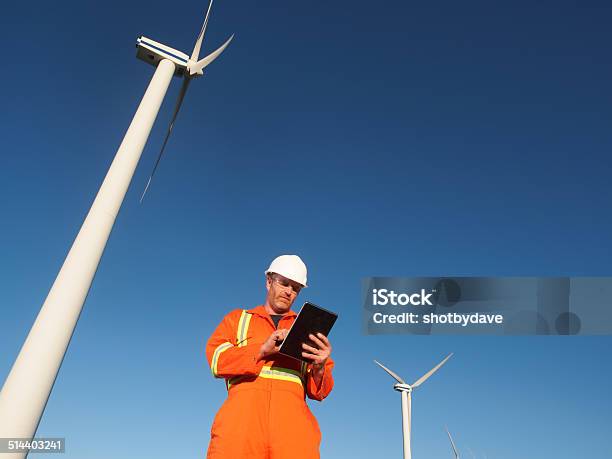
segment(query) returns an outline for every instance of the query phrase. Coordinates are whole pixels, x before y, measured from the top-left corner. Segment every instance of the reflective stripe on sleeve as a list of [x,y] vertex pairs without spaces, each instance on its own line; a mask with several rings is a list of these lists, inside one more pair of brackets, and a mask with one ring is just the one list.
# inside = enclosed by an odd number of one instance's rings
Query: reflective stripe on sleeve
[[[243,310],[239,319],[237,328],[236,337],[236,347],[242,347],[248,345],[248,337],[247,335],[249,327],[252,314],[249,313],[245,310]],[[226,387],[228,391],[233,383],[234,384],[238,382],[242,379],[242,376],[238,376],[226,379]]]
[[229,348],[233,346],[230,342],[224,342],[217,347],[214,352],[213,355],[211,363],[211,370],[214,377],[218,377],[217,371],[217,367],[218,361],[220,354]]
[[240,317],[238,324],[237,331],[237,346],[240,347],[246,346],[248,343],[247,334],[251,318],[251,314],[244,310],[243,310]]

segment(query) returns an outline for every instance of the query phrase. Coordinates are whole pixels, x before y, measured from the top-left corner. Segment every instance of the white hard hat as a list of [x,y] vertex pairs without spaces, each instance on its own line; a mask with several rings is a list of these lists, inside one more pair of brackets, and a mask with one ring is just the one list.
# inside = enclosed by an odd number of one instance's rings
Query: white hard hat
[[267,270],[264,272],[267,274],[272,273],[276,273],[302,285],[303,287],[307,287],[307,270],[306,266],[299,256],[295,255],[281,255],[274,259]]

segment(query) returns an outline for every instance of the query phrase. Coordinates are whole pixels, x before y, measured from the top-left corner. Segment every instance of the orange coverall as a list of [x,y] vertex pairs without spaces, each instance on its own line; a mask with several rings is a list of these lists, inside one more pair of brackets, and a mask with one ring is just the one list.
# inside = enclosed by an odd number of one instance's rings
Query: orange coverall
[[[334,364],[330,357],[326,362],[321,383],[317,386],[311,374],[311,366],[294,359],[278,354],[269,355],[264,361],[256,361],[261,346],[275,329],[274,323],[262,305],[249,310],[235,310],[227,314],[207,342],[206,355],[214,377],[225,378],[228,391],[228,396],[214,419],[207,459],[318,459],[321,435],[317,421],[306,404],[305,397],[320,401],[329,394],[333,386],[332,368]],[[281,318],[278,327],[289,329],[297,314],[291,311]]]

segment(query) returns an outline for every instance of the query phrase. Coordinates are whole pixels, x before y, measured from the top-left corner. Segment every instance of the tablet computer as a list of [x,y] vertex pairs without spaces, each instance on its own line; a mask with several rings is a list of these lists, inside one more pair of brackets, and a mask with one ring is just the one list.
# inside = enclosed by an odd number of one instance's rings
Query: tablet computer
[[337,314],[320,307],[307,301],[302,307],[291,327],[279,350],[281,354],[286,355],[305,362],[311,361],[301,356],[303,351],[302,343],[306,343],[315,347],[317,346],[312,342],[308,336],[310,334],[322,333],[323,335],[328,336],[337,318]]

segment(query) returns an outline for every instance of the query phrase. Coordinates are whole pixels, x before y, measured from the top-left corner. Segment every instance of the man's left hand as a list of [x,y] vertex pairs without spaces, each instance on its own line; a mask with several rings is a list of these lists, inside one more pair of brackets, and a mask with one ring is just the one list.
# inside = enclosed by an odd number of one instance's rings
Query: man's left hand
[[310,360],[317,367],[322,367],[330,356],[332,348],[330,343],[327,337],[321,333],[317,333],[316,336],[312,334],[309,335],[310,340],[317,346],[316,348],[305,343],[302,344],[303,349],[302,356]]

